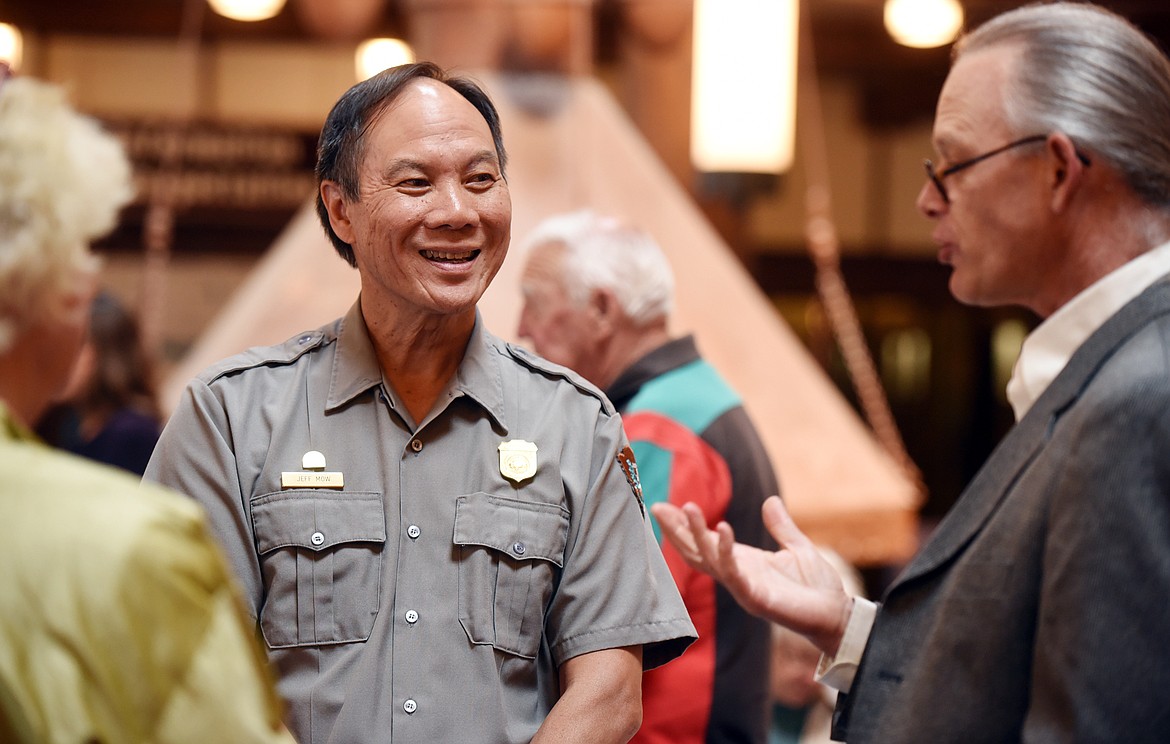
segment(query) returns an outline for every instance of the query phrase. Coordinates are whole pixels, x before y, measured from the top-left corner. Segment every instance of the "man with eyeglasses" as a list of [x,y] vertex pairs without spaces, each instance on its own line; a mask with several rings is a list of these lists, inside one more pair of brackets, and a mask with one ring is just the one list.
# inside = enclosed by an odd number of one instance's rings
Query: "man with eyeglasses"
[[933,138],[938,161],[925,163],[928,177],[916,203],[933,224],[940,260],[952,267],[949,289],[960,302],[983,306],[1022,305],[1045,319],[1025,344],[1007,391],[1018,421],[914,560],[890,586],[879,606],[845,594],[840,581],[775,498],[765,503],[763,517],[782,549],[771,554],[736,542],[727,524],[708,531],[694,506],[653,508],[665,533],[690,563],[720,579],[746,608],[807,635],[822,651],[820,679],[842,690],[835,715],[834,737],[852,742],[1163,742],[1170,730],[1170,624],[1166,608],[1170,580],[1170,280],[1170,62],[1142,33],[1119,16],[1088,4],[1058,2],[1009,10],[961,40],[938,103]]

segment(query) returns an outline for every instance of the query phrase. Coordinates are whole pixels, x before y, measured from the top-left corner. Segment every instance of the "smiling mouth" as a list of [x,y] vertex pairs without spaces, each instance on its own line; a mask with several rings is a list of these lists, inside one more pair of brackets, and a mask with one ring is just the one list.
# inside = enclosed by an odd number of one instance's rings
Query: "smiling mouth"
[[481,252],[477,249],[475,250],[453,252],[446,252],[430,250],[425,250],[419,251],[421,255],[428,260],[446,263],[465,263],[474,260]]

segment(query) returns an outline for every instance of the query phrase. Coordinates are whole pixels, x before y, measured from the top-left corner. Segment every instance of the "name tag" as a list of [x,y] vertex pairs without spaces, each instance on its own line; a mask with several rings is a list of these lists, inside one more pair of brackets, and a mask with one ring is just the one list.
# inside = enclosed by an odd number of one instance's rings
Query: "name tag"
[[344,484],[342,472],[281,472],[281,488],[343,488]]

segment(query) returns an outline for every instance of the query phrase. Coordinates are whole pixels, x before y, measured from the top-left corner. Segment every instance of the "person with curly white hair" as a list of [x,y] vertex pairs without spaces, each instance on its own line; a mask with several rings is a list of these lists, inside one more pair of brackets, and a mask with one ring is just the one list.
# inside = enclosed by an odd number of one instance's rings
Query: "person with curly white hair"
[[88,243],[114,226],[119,210],[133,195],[130,166],[118,141],[69,106],[61,89],[29,78],[9,79],[0,69],[0,468],[0,520],[6,535],[0,555],[0,742],[150,741],[155,742],[291,742],[265,662],[241,610],[225,561],[205,529],[203,512],[188,499],[156,486],[140,486],[133,477],[52,449],[35,438],[27,428],[66,383],[85,336],[97,265]]
[[[84,337],[90,300],[93,294],[97,262],[89,250],[89,242],[112,229],[119,209],[133,196],[129,165],[116,139],[102,133],[94,121],[74,114],[66,105],[61,91],[33,80],[17,78],[5,83],[0,96],[0,287],[0,390],[13,415],[30,425],[67,378]],[[30,355],[37,357],[39,364],[27,364]]]

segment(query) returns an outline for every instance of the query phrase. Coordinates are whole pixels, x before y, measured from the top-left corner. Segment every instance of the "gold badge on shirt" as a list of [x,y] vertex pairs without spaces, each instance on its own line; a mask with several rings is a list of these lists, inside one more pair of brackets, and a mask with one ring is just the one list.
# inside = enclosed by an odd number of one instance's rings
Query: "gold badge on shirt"
[[500,457],[500,472],[506,478],[518,483],[535,475],[537,468],[537,447],[534,443],[522,440],[510,440],[502,443],[498,446]]
[[305,453],[302,459],[302,471],[286,471],[281,473],[281,488],[344,488],[343,472],[324,472],[326,465],[326,461],[323,454],[315,450]]

